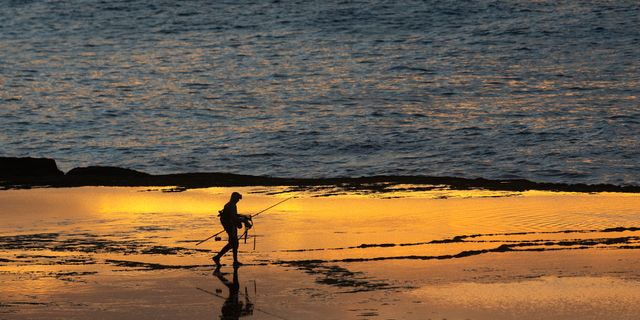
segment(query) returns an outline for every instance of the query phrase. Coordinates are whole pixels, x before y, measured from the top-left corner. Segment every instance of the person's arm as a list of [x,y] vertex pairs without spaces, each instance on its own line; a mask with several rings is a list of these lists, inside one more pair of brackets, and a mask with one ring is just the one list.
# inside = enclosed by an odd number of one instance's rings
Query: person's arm
[[247,227],[247,229],[252,227],[252,220],[250,215],[248,215],[238,214],[236,209],[236,215],[235,213],[236,221],[236,225],[240,228],[241,228],[243,224],[246,229]]
[[237,207],[234,205],[233,204],[230,208],[230,216],[232,220],[238,229],[242,228],[242,221],[240,216],[237,211]]

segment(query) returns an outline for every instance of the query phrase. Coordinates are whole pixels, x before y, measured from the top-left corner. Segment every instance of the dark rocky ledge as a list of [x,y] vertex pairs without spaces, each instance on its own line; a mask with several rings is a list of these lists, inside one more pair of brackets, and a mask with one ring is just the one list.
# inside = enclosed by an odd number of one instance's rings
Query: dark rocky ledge
[[34,158],[28,157],[24,158],[8,157],[0,157],[0,180],[8,178],[24,178],[53,177],[60,177],[64,175],[62,171],[58,169],[55,160],[46,158]]
[[522,179],[506,180],[472,179],[453,177],[409,176],[379,176],[344,178],[283,178],[210,172],[204,173],[192,173],[153,175],[125,168],[98,166],[75,168],[64,174],[56,167],[54,159],[12,158],[0,158],[0,189],[16,189],[36,187],[116,186],[176,186],[182,188],[194,188],[236,186],[295,186],[303,189],[319,186],[335,186],[345,190],[358,191],[385,192],[389,186],[401,184],[445,186],[457,190],[482,189],[501,191],[518,191],[535,190],[581,192],[640,192],[640,186],[619,186],[608,184],[591,184],[540,183]]

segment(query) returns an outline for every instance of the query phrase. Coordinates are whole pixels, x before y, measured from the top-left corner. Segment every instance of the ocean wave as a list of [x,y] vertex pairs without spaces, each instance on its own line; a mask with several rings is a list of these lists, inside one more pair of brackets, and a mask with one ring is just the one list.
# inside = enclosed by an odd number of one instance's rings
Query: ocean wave
[[[150,1],[106,2],[74,1],[10,1],[0,13],[0,21],[6,21],[0,37],[2,66],[0,81],[7,88],[0,93],[0,138],[5,156],[56,156],[64,170],[94,164],[138,168],[152,173],[213,171],[311,178],[322,176],[369,176],[390,172],[407,175],[482,177],[490,179],[512,177],[561,183],[639,184],[638,161],[640,115],[637,111],[640,64],[636,18],[638,3],[626,1],[583,2],[397,1],[348,1],[249,3],[184,1],[156,3]],[[244,152],[269,155],[263,158],[237,156]]]

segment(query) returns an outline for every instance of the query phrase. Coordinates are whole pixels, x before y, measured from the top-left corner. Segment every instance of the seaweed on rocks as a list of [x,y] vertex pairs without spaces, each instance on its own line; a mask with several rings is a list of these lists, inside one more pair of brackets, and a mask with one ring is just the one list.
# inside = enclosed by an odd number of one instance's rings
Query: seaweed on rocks
[[0,236],[0,250],[31,250],[35,251],[44,250],[63,252],[104,253],[139,254],[186,255],[190,255],[196,252],[210,252],[210,250],[202,249],[193,249],[182,247],[175,247],[156,245],[148,241],[134,240],[114,240],[90,234],[76,235],[53,233],[40,233],[38,234],[30,234],[7,236]]
[[353,272],[343,267],[335,265],[326,265],[324,260],[303,260],[299,261],[295,261],[281,262],[280,264],[291,266],[303,271],[308,274],[317,276],[316,283],[329,285],[349,290],[342,293],[349,293],[387,289],[391,288],[390,284],[380,280],[375,280],[365,276],[363,272]]

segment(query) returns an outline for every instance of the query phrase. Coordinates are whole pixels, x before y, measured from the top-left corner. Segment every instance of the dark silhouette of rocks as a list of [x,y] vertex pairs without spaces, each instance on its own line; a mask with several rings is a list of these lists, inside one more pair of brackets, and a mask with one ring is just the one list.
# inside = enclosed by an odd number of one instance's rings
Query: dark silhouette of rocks
[[91,166],[87,167],[83,167],[75,168],[66,173],[67,176],[74,177],[81,177],[79,176],[88,177],[127,177],[131,178],[136,177],[145,177],[149,176],[149,174],[135,170],[117,167],[107,166]]
[[0,157],[0,178],[27,177],[40,177],[63,176],[64,174],[57,166],[55,160],[46,158],[35,158],[27,157],[23,158],[11,157]]
[[151,181],[147,180],[152,176],[146,173],[130,169],[110,166],[89,166],[87,167],[81,167],[72,169],[66,173],[65,178],[61,183],[66,186],[98,185],[109,186],[136,186],[151,185]]
[[[35,159],[42,167],[33,165],[21,167],[21,160],[30,158],[0,158],[1,170],[5,175],[0,175],[0,187],[5,189],[18,188],[29,188],[33,186],[65,187],[84,186],[174,186],[181,191],[192,188],[244,186],[289,186],[292,191],[335,189],[351,192],[380,193],[392,191],[390,187],[401,185],[409,185],[407,191],[436,189],[445,187],[456,190],[480,189],[502,191],[516,191],[536,190],[578,192],[640,192],[640,186],[619,186],[608,184],[589,184],[540,183],[522,179],[506,180],[472,179],[453,177],[409,176],[385,176],[330,178],[283,178],[222,173],[193,173],[153,175],[138,171],[124,168],[104,166],[92,166],[72,169],[64,176],[52,159]],[[8,161],[3,159],[21,159]],[[34,160],[23,160],[27,163]],[[5,173],[12,172],[11,176]]]

